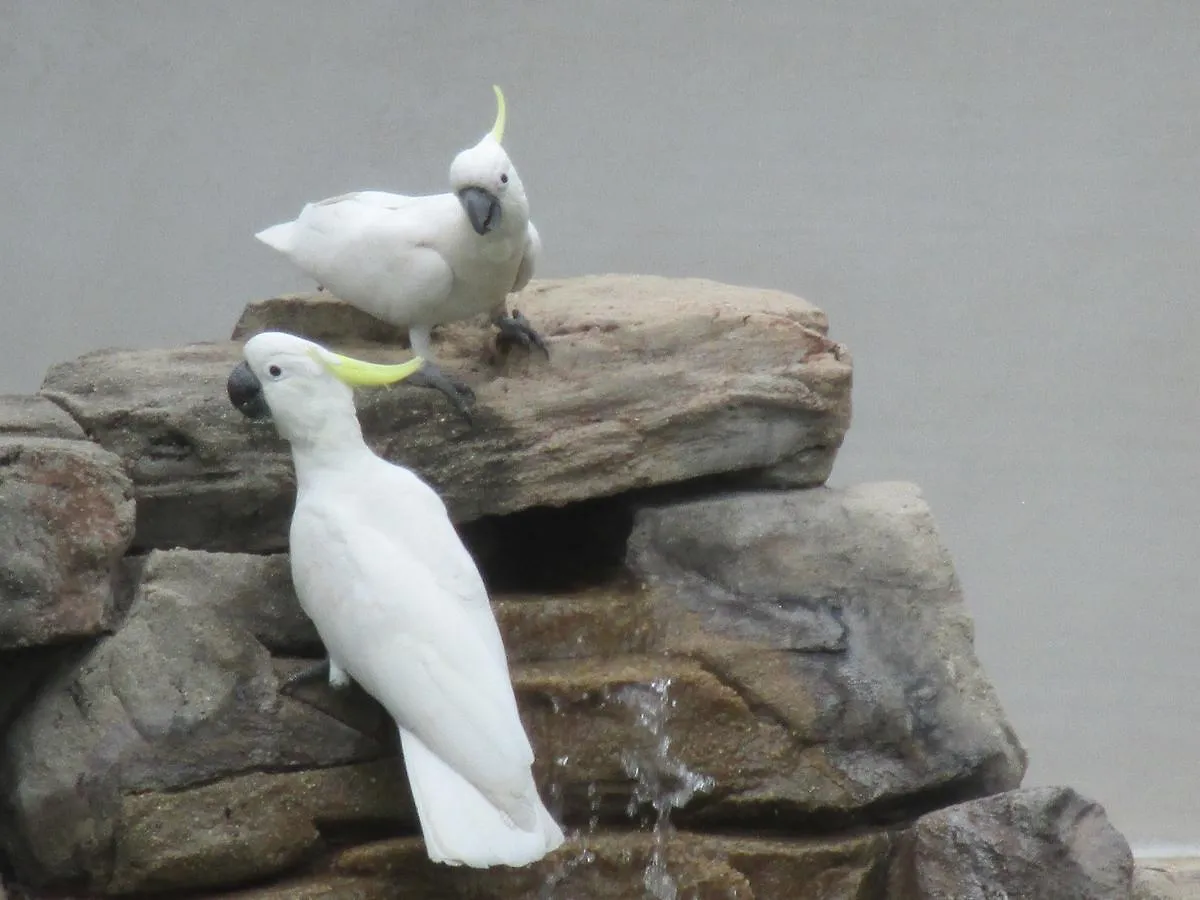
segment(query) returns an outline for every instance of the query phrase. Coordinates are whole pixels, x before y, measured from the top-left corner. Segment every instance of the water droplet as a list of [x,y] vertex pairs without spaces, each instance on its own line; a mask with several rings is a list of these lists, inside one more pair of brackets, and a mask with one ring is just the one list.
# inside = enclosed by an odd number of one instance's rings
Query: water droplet
[[698,793],[710,791],[716,784],[711,777],[690,770],[683,761],[671,756],[671,739],[667,729],[670,712],[676,705],[669,695],[671,678],[659,678],[646,685],[627,685],[618,692],[618,700],[634,712],[635,728],[631,746],[622,751],[622,768],[635,785],[626,810],[631,819],[640,808],[651,807],[654,811],[653,831],[654,845],[642,879],[648,895],[656,900],[676,900],[678,887],[667,869],[665,847],[673,829],[670,820],[672,810],[682,808]]

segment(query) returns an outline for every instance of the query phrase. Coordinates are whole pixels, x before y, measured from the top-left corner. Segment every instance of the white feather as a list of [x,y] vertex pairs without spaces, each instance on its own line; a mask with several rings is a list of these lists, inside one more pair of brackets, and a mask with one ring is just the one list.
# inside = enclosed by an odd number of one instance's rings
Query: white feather
[[452,525],[442,499],[414,473],[381,460],[364,444],[349,389],[313,360],[309,341],[269,332],[249,340],[244,355],[261,382],[278,429],[292,444],[298,490],[290,531],[291,568],[297,595],[329,652],[332,680],[354,679],[386,708],[399,729],[409,776],[431,859],[470,866],[525,865],[560,845],[564,836],[541,800],[530,769],[535,757],[519,715],[503,644],[482,578]]
[[[451,167],[451,192],[433,195],[411,196],[375,191],[352,192],[306,205],[295,220],[267,228],[256,235],[334,295],[384,321],[416,331],[422,354],[428,353],[428,332],[433,326],[503,309],[508,293],[524,288],[531,278],[542,242],[529,217],[529,205],[520,179],[502,147],[488,136],[458,155]],[[475,232],[456,192],[465,187],[481,187],[498,200],[501,212],[498,224],[484,235]]]
[[[465,780],[428,749],[414,736],[401,730],[400,734],[407,769],[429,857],[436,862],[477,867],[497,865],[522,866],[540,859],[563,842],[562,830],[539,802],[536,812],[538,819],[535,828],[518,829]],[[470,828],[463,828],[464,822],[472,823]]]

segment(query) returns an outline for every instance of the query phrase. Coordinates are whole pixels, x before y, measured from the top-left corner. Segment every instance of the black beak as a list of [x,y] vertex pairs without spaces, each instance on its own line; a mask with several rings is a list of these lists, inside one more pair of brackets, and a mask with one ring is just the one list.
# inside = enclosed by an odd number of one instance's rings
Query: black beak
[[232,405],[245,416],[254,420],[270,418],[270,410],[263,393],[261,382],[244,360],[232,370],[227,381],[227,392]]
[[491,192],[479,187],[468,187],[458,191],[458,196],[475,231],[480,235],[485,235],[499,224],[501,217],[501,207],[497,198]]

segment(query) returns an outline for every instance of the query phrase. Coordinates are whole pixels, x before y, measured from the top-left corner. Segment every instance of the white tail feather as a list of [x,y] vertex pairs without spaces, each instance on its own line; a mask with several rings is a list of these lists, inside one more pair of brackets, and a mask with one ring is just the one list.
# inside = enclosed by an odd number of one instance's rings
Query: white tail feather
[[[436,862],[482,868],[496,865],[523,866],[538,860],[562,844],[564,834],[539,798],[535,797],[538,810],[538,824],[533,831],[522,830],[506,815],[494,806],[474,787],[425,747],[419,739],[401,729],[400,734],[407,771],[429,857]],[[536,795],[531,774],[529,790]]]
[[288,253],[293,245],[295,222],[286,222],[269,227],[257,233],[254,237],[282,253]]

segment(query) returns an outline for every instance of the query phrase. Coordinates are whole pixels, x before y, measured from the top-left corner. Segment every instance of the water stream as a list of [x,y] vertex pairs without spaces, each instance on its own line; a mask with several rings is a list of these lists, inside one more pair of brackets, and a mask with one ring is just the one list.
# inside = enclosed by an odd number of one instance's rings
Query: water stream
[[674,829],[670,819],[673,810],[682,808],[698,793],[710,791],[716,782],[710,777],[693,771],[679,758],[671,754],[671,739],[666,727],[676,703],[669,696],[671,678],[659,678],[647,685],[629,685],[616,695],[619,701],[635,711],[636,727],[640,732],[622,754],[622,764],[626,774],[634,780],[635,786],[627,810],[631,818],[647,803],[654,811],[652,852],[642,879],[648,896],[657,900],[676,900],[679,887],[667,867],[666,848]]
[[[698,794],[712,790],[716,782],[711,777],[691,770],[680,758],[672,754],[671,739],[667,727],[677,702],[670,696],[671,678],[660,678],[649,683],[628,685],[602,699],[606,702],[613,700],[633,712],[628,742],[622,753],[621,764],[625,773],[634,783],[625,812],[631,820],[639,820],[648,812],[643,824],[652,828],[652,849],[643,874],[645,896],[654,900],[679,900],[678,885],[668,866],[667,847],[674,830],[671,820],[672,811],[683,808]],[[586,826],[569,834],[569,839],[579,844],[580,851],[562,862],[546,879],[539,894],[539,900],[572,900],[559,890],[577,869],[594,862],[595,856],[588,843],[599,827],[602,797],[598,784],[591,782],[587,785],[588,815]],[[554,759],[554,771],[548,793],[550,811],[561,820],[565,804],[562,774],[570,763],[570,756],[560,755]],[[561,701],[552,698],[552,711],[561,714]]]

